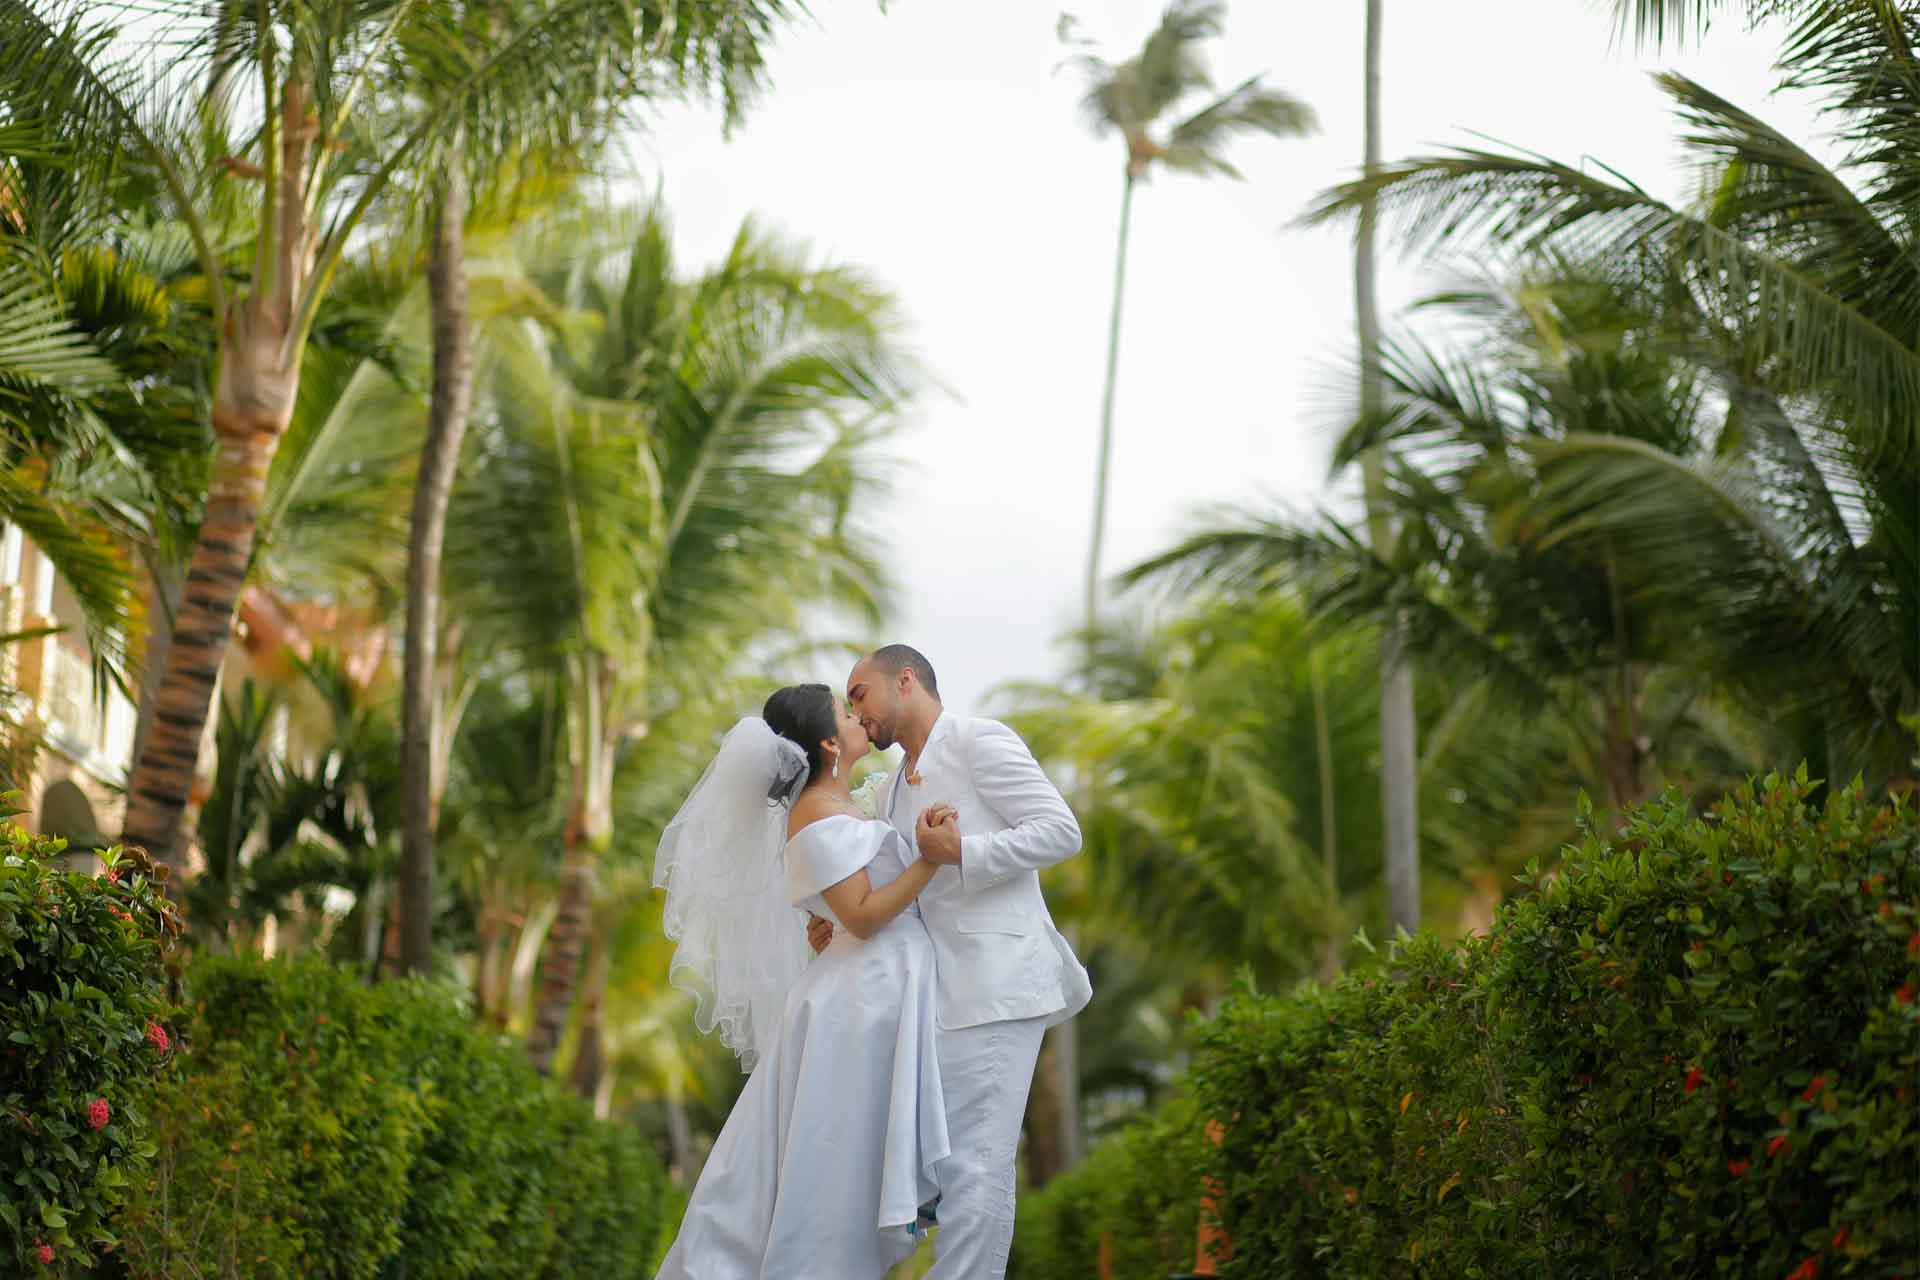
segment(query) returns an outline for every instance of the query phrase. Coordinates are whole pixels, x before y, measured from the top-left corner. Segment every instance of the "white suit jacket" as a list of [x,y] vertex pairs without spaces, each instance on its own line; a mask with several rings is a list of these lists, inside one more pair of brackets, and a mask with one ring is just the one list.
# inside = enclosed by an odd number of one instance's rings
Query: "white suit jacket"
[[1050,1026],[1079,1012],[1092,996],[1088,974],[1052,921],[1036,873],[1079,852],[1082,834],[1070,809],[1019,736],[1000,722],[942,714],[936,721],[917,765],[920,786],[908,785],[904,766],[889,781],[880,812],[913,843],[915,819],[930,804],[945,803],[956,808],[962,839],[961,865],[941,867],[917,900],[935,950],[939,1025],[947,1030],[1044,1015]]

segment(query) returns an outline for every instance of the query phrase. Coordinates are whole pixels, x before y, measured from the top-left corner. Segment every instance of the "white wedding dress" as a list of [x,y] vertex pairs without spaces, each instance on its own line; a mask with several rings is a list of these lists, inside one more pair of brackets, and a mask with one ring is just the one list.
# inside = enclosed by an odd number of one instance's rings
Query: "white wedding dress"
[[[863,942],[835,920],[834,941],[804,970],[787,997],[778,1036],[757,1062],[704,1167],[658,1280],[876,1280],[914,1249],[909,1229],[919,1207],[939,1193],[932,1171],[950,1152],[936,1055],[935,978],[932,945],[915,904]],[[802,828],[784,847],[789,902],[833,920],[820,892],[865,867],[876,889],[904,871],[913,855],[906,841],[885,822],[833,815]]]

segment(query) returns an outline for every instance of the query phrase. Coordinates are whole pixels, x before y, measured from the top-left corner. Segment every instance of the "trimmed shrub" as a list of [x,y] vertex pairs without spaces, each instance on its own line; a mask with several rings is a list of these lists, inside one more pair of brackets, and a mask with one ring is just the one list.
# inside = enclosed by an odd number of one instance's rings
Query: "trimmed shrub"
[[1225,1189],[1220,1217],[1234,1244],[1233,1274],[1360,1277],[1424,1274],[1471,1276],[1506,1274],[1505,1259],[1528,1244],[1529,1224],[1497,1206],[1509,1193],[1522,1155],[1480,991],[1486,952],[1475,943],[1454,950],[1423,934],[1394,954],[1392,974],[1349,975],[1332,986],[1277,1000],[1242,990],[1202,1030],[1190,1082],[1200,1108],[1223,1121],[1223,1141],[1209,1163]]
[[652,1275],[665,1175],[643,1137],[596,1121],[587,1105],[538,1076],[517,1047],[474,1030],[454,993],[412,980],[364,987],[350,973],[317,962],[267,963],[247,956],[204,959],[188,971],[194,1008],[184,1069],[156,1101],[163,1137],[157,1174],[130,1210],[125,1263],[133,1276],[536,1277],[609,1279]]
[[391,996],[325,964],[265,964],[249,955],[202,958],[187,972],[192,1014],[184,1027],[183,1067],[159,1092],[155,1107],[160,1150],[152,1183],[134,1198],[125,1219],[126,1262],[134,1275],[375,1277],[383,1260],[399,1249],[411,1167],[425,1139],[426,1109],[410,1083]]
[[1703,818],[1672,796],[1637,813],[1617,837],[1589,836],[1550,884],[1504,913],[1486,986],[1523,1105],[1533,1206],[1552,1227],[1560,1267],[1594,1275],[1913,1275],[1920,1271],[1920,1006],[1920,820],[1903,804],[1868,805],[1858,788],[1837,790],[1815,810],[1805,776],[1746,787]]
[[1009,1280],[1083,1280],[1094,1273],[1104,1237],[1115,1277],[1163,1277],[1190,1268],[1195,1256],[1204,1120],[1190,1101],[1178,1100],[1100,1142],[1076,1169],[1051,1181],[1043,1190],[1020,1199]]
[[141,1182],[153,1153],[147,1116],[154,1078],[173,1056],[165,958],[179,932],[179,920],[159,890],[152,862],[140,850],[109,849],[99,875],[67,870],[59,864],[66,843],[27,832],[9,821],[0,837],[0,1251],[16,1274],[60,1274],[116,1243],[111,1223],[129,1184]]
[[[1277,999],[1242,990],[1204,1025],[1186,1087],[1200,1113],[1223,1123],[1223,1143],[1197,1154],[1223,1191],[1219,1214],[1235,1250],[1223,1276],[1474,1277],[1505,1280],[1752,1276],[1779,1280],[1920,1275],[1920,817],[1900,801],[1870,805],[1856,786],[1811,806],[1805,776],[1746,786],[1702,817],[1673,795],[1635,812],[1617,834],[1591,831],[1528,896],[1502,909],[1490,935],[1448,947],[1425,935],[1393,950],[1383,970]],[[1092,1161],[1024,1212],[1016,1262],[1025,1278],[1094,1274],[1100,1169]],[[1099,1192],[1121,1212],[1103,1219],[1123,1234],[1137,1190],[1114,1177]],[[1119,1276],[1166,1274],[1143,1265]]]

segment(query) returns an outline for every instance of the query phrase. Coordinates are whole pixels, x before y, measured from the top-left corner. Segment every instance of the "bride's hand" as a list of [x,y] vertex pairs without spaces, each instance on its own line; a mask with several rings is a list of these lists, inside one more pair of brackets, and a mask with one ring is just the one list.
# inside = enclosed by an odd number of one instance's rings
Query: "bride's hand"
[[937,865],[959,865],[961,858],[961,838],[957,821],[957,812],[951,805],[935,804],[923,811],[916,822],[916,843],[922,858]]

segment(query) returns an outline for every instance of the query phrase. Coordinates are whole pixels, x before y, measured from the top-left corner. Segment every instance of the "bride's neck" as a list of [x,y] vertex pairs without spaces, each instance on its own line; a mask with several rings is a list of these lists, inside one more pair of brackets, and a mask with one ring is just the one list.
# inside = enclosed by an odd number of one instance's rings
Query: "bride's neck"
[[851,802],[851,789],[848,779],[843,776],[838,778],[828,775],[823,775],[806,788],[806,792],[822,798],[835,799]]

